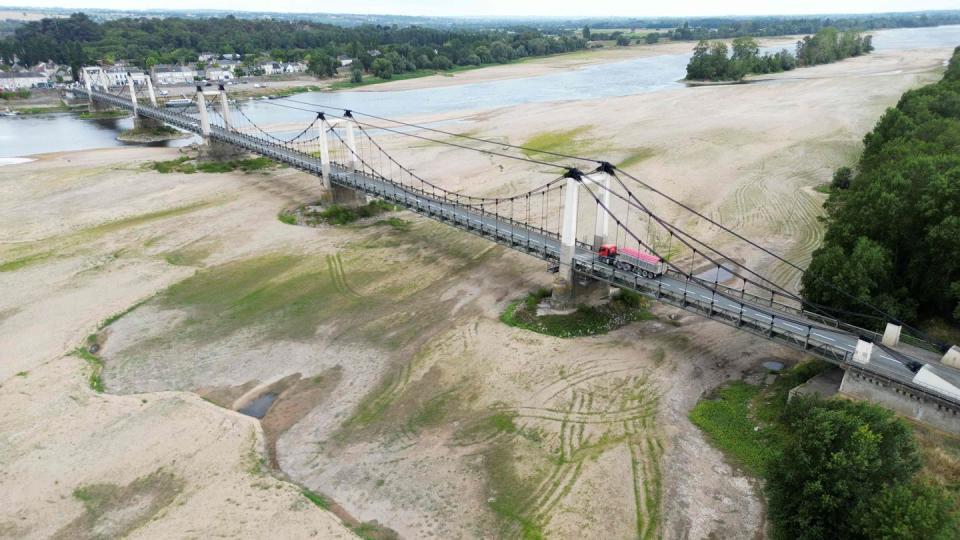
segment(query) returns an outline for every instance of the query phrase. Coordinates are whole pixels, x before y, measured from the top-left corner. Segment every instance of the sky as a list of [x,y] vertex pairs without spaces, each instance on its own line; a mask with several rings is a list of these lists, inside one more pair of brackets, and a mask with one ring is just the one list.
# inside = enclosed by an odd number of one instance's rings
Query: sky
[[637,17],[676,16],[685,17],[723,15],[861,13],[950,9],[960,9],[960,0],[806,0],[802,1],[766,0],[588,0],[351,0],[344,2],[305,0],[203,0],[14,0],[15,4],[39,7],[134,9],[205,9],[261,11],[384,14],[434,16],[547,16],[580,17],[629,16]]

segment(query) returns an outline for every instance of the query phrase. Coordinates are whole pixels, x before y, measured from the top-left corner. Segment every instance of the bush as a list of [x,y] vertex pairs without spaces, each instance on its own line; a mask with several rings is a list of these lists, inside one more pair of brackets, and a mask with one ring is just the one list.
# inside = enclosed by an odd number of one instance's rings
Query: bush
[[835,189],[849,189],[853,176],[853,170],[849,167],[843,166],[836,170],[832,178],[831,187]]

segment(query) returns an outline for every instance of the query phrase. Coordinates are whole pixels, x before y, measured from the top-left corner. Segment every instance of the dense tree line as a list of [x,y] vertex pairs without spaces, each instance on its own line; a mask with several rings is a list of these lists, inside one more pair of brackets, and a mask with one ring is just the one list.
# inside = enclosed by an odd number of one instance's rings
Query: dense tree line
[[737,81],[751,73],[773,73],[791,70],[799,66],[808,66],[833,62],[846,58],[866,54],[873,50],[872,36],[861,36],[858,32],[850,31],[843,32],[831,27],[822,29],[812,36],[806,36],[796,44],[795,54],[785,49],[776,53],[760,55],[757,41],[750,37],[739,37],[734,39],[730,48],[723,42],[718,41],[712,43],[702,40],[693,48],[693,55],[687,67],[687,79],[692,80],[721,81]]
[[369,25],[347,28],[326,24],[268,19],[249,20],[232,17],[200,19],[168,18],[125,18],[96,23],[83,14],[75,14],[67,18],[42,20],[25,24],[16,29],[13,37],[0,42],[0,59],[9,63],[15,55],[28,64],[50,59],[76,67],[98,61],[130,60],[144,68],[159,63],[174,63],[195,60],[199,52],[230,53],[249,55],[270,52],[279,60],[299,60],[310,62],[316,74],[329,74],[336,56],[343,54],[358,59],[364,70],[373,70],[374,58],[368,51],[383,52],[379,66],[383,72],[388,61],[392,73],[423,69],[448,69],[452,67],[485,63],[504,63],[519,58],[565,52],[584,48],[585,40],[572,35],[550,36],[533,29],[488,30],[441,29]]
[[[834,188],[826,204],[826,231],[823,245],[817,250],[803,280],[803,294],[809,301],[839,309],[865,313],[864,302],[869,302],[906,321],[933,317],[960,321],[960,50],[958,46],[941,81],[904,94],[895,108],[888,109],[871,132],[864,137],[864,152],[852,171],[837,171]],[[850,293],[852,299],[837,291]]]
[[780,421],[788,434],[784,450],[768,467],[766,474],[770,513],[774,526],[774,538],[802,540],[863,539],[905,539],[949,540],[960,536],[955,498],[942,488],[923,479],[918,474],[923,464],[910,428],[890,411],[873,404],[836,399],[826,401],[798,396],[789,403]]
[[[697,41],[702,40],[722,39],[747,36],[754,37],[767,37],[797,34],[814,34],[825,28],[831,27],[840,30],[850,30],[861,31],[892,28],[921,27],[955,24],[960,24],[960,11],[941,12],[858,15],[823,17],[785,17],[781,16],[738,18],[694,18],[674,27],[671,21],[629,21],[628,27],[649,28],[668,28],[659,35],[675,40]],[[618,22],[612,28],[623,27],[624,22]],[[594,24],[594,28],[602,28],[604,24]]]

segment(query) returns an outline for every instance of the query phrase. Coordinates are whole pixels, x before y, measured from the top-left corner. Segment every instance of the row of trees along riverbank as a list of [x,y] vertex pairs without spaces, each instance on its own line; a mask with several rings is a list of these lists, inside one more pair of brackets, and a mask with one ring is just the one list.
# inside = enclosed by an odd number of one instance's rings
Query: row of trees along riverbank
[[753,37],[741,37],[734,39],[730,48],[723,42],[710,43],[704,40],[699,41],[693,50],[693,55],[687,67],[687,80],[700,81],[738,81],[748,74],[755,73],[773,73],[792,70],[797,67],[809,66],[834,62],[843,59],[868,53],[873,50],[872,36],[861,36],[859,32],[849,31],[842,32],[833,27],[820,29],[814,36],[807,36],[797,42],[794,54],[785,49],[778,52],[760,55],[758,42]]
[[220,18],[124,18],[97,23],[81,12],[67,18],[47,19],[27,23],[16,29],[13,36],[0,42],[0,62],[11,64],[14,56],[27,65],[49,60],[68,65],[76,70],[79,66],[98,62],[111,63],[124,59],[146,70],[156,64],[180,64],[196,61],[199,53],[238,54],[251,61],[264,54],[277,61],[304,61],[317,76],[330,76],[339,65],[338,55],[354,59],[354,66],[371,71],[377,58],[380,74],[395,74],[423,69],[445,70],[463,66],[508,62],[528,57],[575,51],[585,47],[587,41],[570,31],[551,35],[529,27],[483,30],[365,25],[350,28],[310,22],[269,19],[242,19],[231,16]]
[[802,283],[803,296],[812,302],[859,313],[867,312],[863,303],[869,302],[905,321],[940,320],[955,330],[960,321],[960,50],[959,46],[954,52],[942,81],[904,93],[896,107],[888,109],[871,132],[865,136],[863,152],[855,167],[838,170],[826,206],[826,231],[823,245],[815,252]]

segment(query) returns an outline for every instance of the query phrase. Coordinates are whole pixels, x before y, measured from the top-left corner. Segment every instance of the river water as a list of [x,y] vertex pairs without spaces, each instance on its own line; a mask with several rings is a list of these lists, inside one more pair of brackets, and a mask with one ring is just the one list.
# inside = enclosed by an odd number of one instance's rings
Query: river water
[[[296,101],[339,109],[354,109],[385,117],[397,117],[442,113],[459,110],[481,110],[539,102],[594,99],[630,95],[680,87],[690,53],[662,55],[594,65],[563,72],[531,77],[441,87],[399,91],[362,92],[352,91],[304,93],[293,97]],[[116,138],[117,133],[133,126],[130,119],[93,121],[79,119],[69,113],[37,116],[0,117],[0,158],[49,152],[123,146]],[[874,32],[874,45],[878,51],[920,48],[952,47],[960,44],[960,25],[936,27],[887,30]],[[282,100],[254,100],[243,103],[243,111],[256,123],[306,123],[312,120],[312,113],[278,107]],[[172,142],[177,145],[190,144],[190,139]],[[311,108],[300,103],[293,106]],[[762,52],[776,51],[776,47]]]

